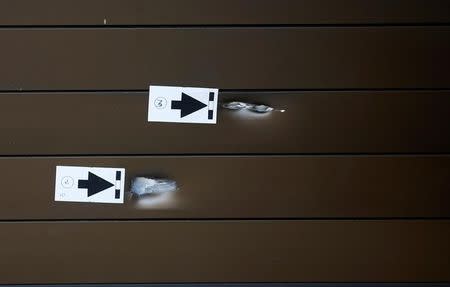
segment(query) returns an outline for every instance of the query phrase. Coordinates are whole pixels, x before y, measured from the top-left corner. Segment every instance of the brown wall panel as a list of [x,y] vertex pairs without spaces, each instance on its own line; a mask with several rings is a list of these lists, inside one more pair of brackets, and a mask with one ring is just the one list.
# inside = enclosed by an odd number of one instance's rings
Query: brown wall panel
[[142,222],[50,223],[0,223],[0,233],[3,243],[0,247],[0,284],[22,283],[78,283],[221,282],[448,282],[450,278],[450,221],[299,221],[221,222],[211,221],[207,222]]
[[243,0],[223,0],[217,1],[199,0],[50,0],[0,0],[0,25],[105,25],[104,19],[107,25],[153,25],[244,24],[348,24],[371,23],[450,23],[450,4],[444,0],[403,0],[399,1],[381,0],[360,1],[356,0]]
[[74,154],[171,154],[194,153],[200,154],[215,153],[395,153],[450,152],[450,92],[416,92],[412,91],[398,92],[252,92],[248,93],[220,92],[220,102],[237,100],[266,104],[288,110],[284,113],[274,112],[269,115],[259,115],[248,112],[239,112],[219,109],[218,125],[194,125],[147,122],[148,93],[117,92],[103,93],[66,93],[2,94],[0,98],[0,153],[4,155]]
[[257,28],[237,29],[233,28],[141,29],[0,29],[1,43],[0,90],[112,90],[147,89],[150,84],[160,84],[217,87],[223,89],[333,89],[404,88],[450,88],[450,74],[448,70],[450,63],[450,27],[317,27],[313,28]]
[[[223,218],[373,218],[450,217],[450,157],[444,156],[410,157],[341,157],[310,157],[304,156],[282,157],[183,157],[166,156],[162,157],[138,157],[42,158],[4,158],[0,159],[1,183],[0,220],[99,219],[122,219],[126,218],[149,219],[179,218],[188,219]],[[131,178],[144,175],[168,177],[177,181],[180,190],[172,196],[139,200],[126,200],[125,204],[106,204],[54,202],[55,169],[57,165],[122,167],[126,169],[126,180],[125,191],[129,192]]]
[[[134,283],[311,282],[450,282],[450,110],[450,1],[440,0],[341,0],[38,0],[0,0],[0,256],[0,284]],[[240,100],[271,105],[288,111],[266,115],[219,110],[218,125],[187,125],[147,122],[147,91],[149,84],[216,87],[221,89],[220,101]],[[126,169],[125,204],[54,202],[56,165],[119,167]],[[129,197],[130,180],[137,176],[167,177],[176,180],[180,189],[174,194],[137,199]]]

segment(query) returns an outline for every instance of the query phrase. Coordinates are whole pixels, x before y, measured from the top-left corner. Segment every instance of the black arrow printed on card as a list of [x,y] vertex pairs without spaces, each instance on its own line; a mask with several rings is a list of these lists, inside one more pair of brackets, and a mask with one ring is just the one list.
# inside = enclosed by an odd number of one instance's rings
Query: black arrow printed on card
[[88,172],[88,179],[86,180],[78,180],[78,187],[79,189],[83,188],[88,190],[88,197],[89,197],[98,193],[115,185],[98,176],[90,172]]
[[181,118],[182,118],[188,115],[206,107],[207,105],[188,95],[182,92],[182,96],[181,101],[172,101],[171,104],[171,109],[175,110],[176,109],[181,110]]

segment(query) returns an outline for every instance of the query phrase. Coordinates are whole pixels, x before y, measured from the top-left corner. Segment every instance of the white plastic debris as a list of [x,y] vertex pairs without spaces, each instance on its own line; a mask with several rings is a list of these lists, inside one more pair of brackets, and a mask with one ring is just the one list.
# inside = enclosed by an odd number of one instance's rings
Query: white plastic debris
[[240,110],[245,109],[253,112],[260,113],[266,113],[274,111],[285,112],[285,110],[283,109],[276,109],[272,107],[260,104],[253,104],[235,101],[235,102],[224,103],[221,107],[232,110]]
[[156,195],[166,193],[173,192],[177,190],[177,185],[174,180],[164,179],[155,179],[143,177],[137,177],[132,180],[131,186],[131,193],[137,196],[150,195]]

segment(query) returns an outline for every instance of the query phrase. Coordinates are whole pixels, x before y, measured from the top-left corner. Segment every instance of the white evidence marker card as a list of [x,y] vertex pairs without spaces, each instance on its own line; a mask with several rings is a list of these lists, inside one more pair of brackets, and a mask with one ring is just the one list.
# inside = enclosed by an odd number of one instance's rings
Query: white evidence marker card
[[148,118],[148,122],[165,122],[188,123],[216,124],[217,120],[218,89],[208,88],[179,87],[173,86],[157,86],[151,85],[149,89]]
[[76,166],[57,166],[56,169],[55,192],[55,201],[76,202],[109,203],[124,203],[125,168],[84,167]]

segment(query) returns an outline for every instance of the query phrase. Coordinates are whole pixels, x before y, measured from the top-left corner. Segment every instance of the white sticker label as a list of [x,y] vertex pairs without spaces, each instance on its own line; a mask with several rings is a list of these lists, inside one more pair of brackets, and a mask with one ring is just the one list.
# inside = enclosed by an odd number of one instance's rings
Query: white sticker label
[[121,168],[80,167],[74,166],[57,166],[56,169],[55,196],[55,201],[80,202],[114,203],[124,203],[125,169]]
[[178,87],[166,86],[150,86],[149,93],[148,120],[150,122],[167,122],[190,123],[194,123],[215,124],[217,120],[218,89],[204,88]]

